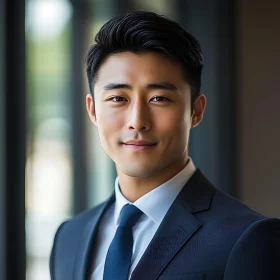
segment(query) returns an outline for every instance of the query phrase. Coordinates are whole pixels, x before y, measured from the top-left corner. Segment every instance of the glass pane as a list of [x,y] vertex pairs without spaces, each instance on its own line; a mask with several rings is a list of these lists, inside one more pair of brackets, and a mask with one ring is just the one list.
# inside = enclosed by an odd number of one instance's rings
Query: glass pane
[[71,125],[70,120],[69,82],[70,78],[70,28],[72,9],[67,0],[28,0],[26,4],[27,78],[27,109],[28,113],[27,128],[27,140],[26,187],[26,227],[27,249],[27,280],[42,280],[49,279],[48,261],[55,231],[61,222],[71,215],[72,204],[72,162],[70,136]]

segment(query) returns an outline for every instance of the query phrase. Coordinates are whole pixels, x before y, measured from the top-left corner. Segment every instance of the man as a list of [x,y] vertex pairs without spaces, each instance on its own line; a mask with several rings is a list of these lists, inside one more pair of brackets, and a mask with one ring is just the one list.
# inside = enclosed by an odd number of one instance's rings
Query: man
[[96,37],[96,44],[90,48],[87,58],[87,74],[91,93],[86,98],[86,107],[91,120],[98,130],[102,147],[115,163],[118,176],[116,181],[114,194],[102,204],[62,224],[56,233],[50,263],[51,278],[57,280],[67,279],[148,280],[157,279],[174,280],[223,279],[228,280],[279,279],[278,263],[280,259],[280,220],[265,217],[250,209],[239,201],[227,195],[214,187],[195,166],[188,154],[188,145],[190,129],[198,125],[202,120],[206,105],[206,96],[200,93],[200,84],[203,61],[199,42],[180,25],[156,14],[147,12],[133,12],[112,19],[103,26]]

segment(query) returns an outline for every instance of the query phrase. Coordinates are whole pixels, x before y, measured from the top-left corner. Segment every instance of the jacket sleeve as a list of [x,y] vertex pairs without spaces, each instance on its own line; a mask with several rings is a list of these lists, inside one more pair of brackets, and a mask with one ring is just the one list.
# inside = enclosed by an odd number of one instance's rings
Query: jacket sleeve
[[55,259],[56,251],[56,244],[59,234],[59,233],[64,225],[65,225],[67,221],[66,221],[62,223],[57,230],[55,235],[53,244],[51,252],[49,261],[50,277],[51,280],[55,280],[55,267],[56,257]]
[[279,275],[280,259],[280,220],[273,218],[266,218],[255,222],[247,228],[238,240],[232,250],[227,263],[224,276],[224,280],[255,280],[278,279]]

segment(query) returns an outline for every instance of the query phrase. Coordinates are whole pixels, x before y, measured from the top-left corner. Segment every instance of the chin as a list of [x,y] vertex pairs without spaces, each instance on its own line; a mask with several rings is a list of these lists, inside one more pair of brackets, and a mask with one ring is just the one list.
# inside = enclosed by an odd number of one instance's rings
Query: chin
[[150,166],[146,164],[141,164],[137,163],[135,164],[130,164],[127,166],[125,166],[119,165],[119,171],[120,171],[126,175],[131,177],[146,178],[147,178],[153,175],[159,171],[160,171],[161,168],[160,167]]

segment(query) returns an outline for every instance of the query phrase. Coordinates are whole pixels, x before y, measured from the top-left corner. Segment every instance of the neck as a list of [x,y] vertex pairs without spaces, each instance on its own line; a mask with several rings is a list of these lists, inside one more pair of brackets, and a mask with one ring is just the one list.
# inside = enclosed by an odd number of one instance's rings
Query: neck
[[186,156],[164,168],[158,172],[148,177],[132,177],[127,175],[122,172],[117,168],[117,171],[119,179],[119,183],[120,189],[125,198],[131,202],[134,202],[141,197],[152,190],[156,188],[165,182],[169,180],[182,170],[187,164],[189,160],[187,154]]

